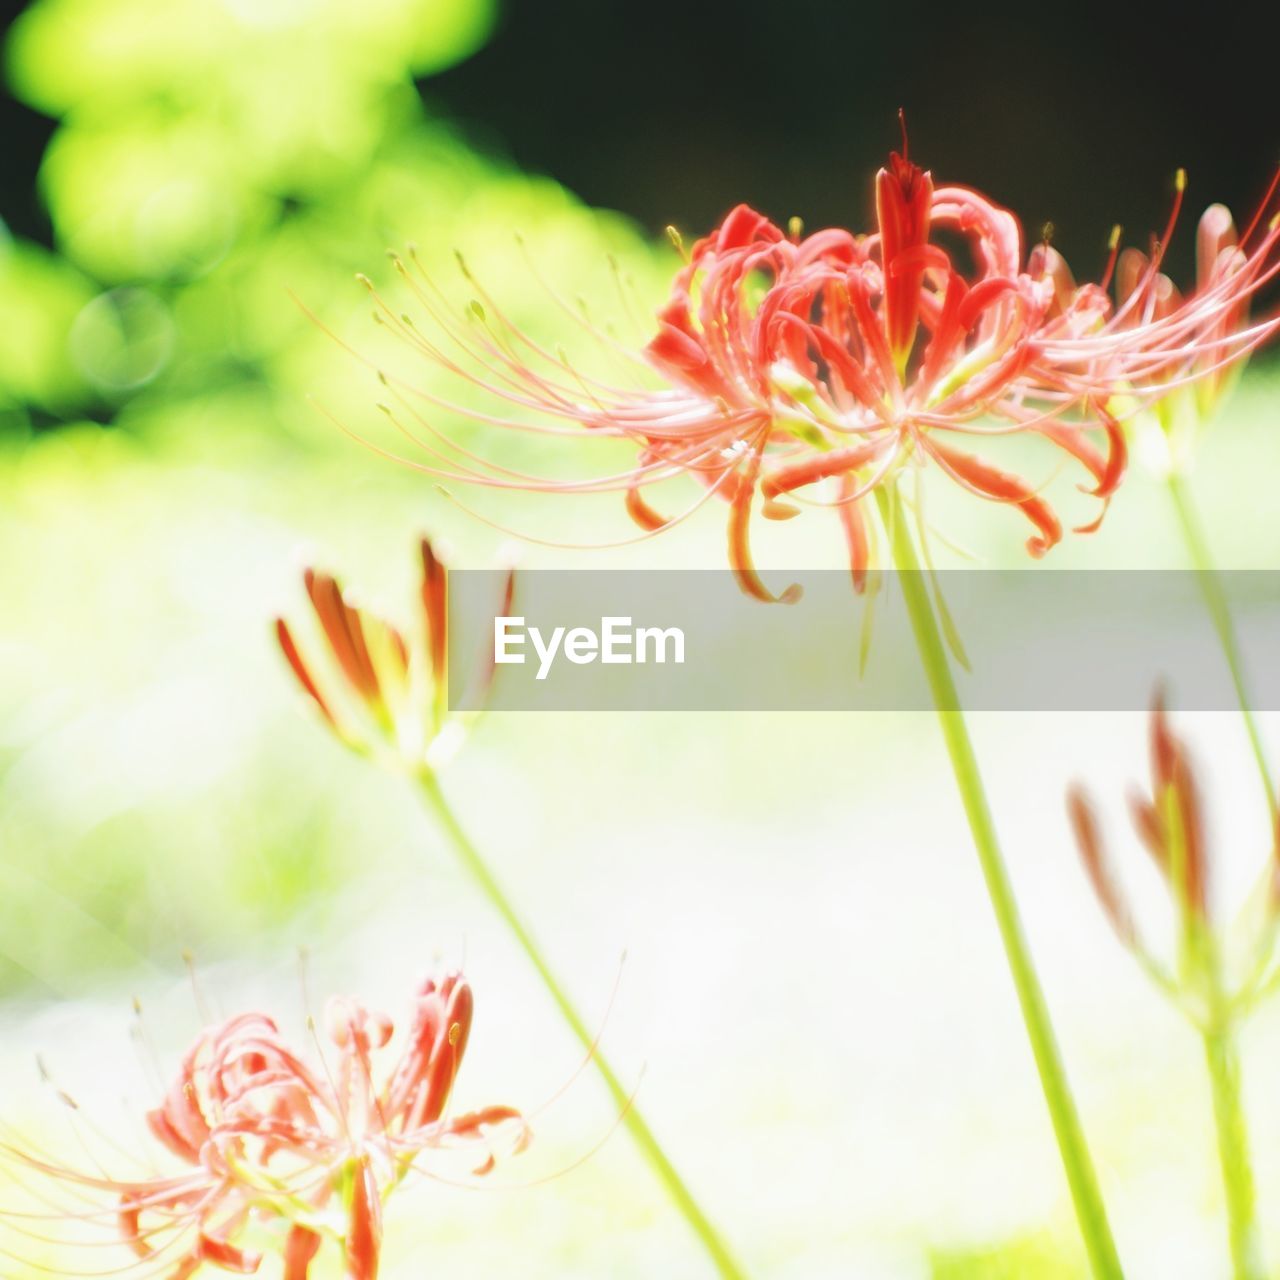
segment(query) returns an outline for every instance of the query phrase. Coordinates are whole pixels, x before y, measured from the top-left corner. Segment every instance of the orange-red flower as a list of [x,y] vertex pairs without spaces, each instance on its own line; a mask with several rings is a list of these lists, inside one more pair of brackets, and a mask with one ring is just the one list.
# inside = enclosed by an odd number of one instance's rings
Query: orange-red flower
[[[966,187],[941,185],[905,156],[905,146],[875,178],[877,227],[865,236],[838,229],[790,235],[743,204],[690,250],[640,358],[650,382],[637,388],[599,381],[517,329],[463,266],[476,298],[458,309],[423,271],[416,258],[396,264],[435,327],[420,325],[376,296],[379,320],[416,351],[456,378],[467,402],[381,375],[402,406],[387,411],[428,452],[421,468],[452,482],[565,493],[623,490],[628,511],[646,534],[673,526],[712,494],[729,504],[729,558],[749,594],[774,599],[754,571],[749,540],[752,516],[790,519],[805,505],[831,507],[841,518],[856,582],[871,558],[874,524],[866,518],[863,499],[910,468],[934,466],[972,494],[1019,509],[1035,526],[1028,550],[1039,557],[1063,537],[1063,524],[1037,484],[974,451],[974,443],[1016,433],[1046,440],[1087,470],[1089,491],[1105,505],[1121,481],[1128,460],[1123,418],[1186,385],[1212,391],[1239,360],[1276,330],[1276,318],[1247,323],[1248,301],[1280,271],[1274,223],[1254,241],[1249,231],[1237,241],[1216,207],[1202,226],[1201,284],[1185,303],[1167,292],[1158,249],[1145,265],[1128,253],[1117,275],[1122,297],[1114,306],[1108,292],[1115,256],[1101,284],[1076,286],[1063,260],[1046,244],[1026,253],[1019,221],[984,195]],[[636,463],[620,473],[566,481],[530,476],[463,446],[415,408],[415,400],[491,426],[564,435],[574,424],[599,437],[625,438],[639,449]],[[678,474],[696,478],[705,494],[685,512],[667,516],[650,502],[651,487]],[[476,392],[490,396],[490,407],[477,407]]]
[[85,1206],[101,1196],[112,1197],[120,1237],[138,1259],[129,1273],[184,1280],[205,1265],[243,1276],[257,1273],[263,1254],[242,1240],[252,1226],[279,1228],[284,1280],[304,1280],[325,1239],[339,1242],[349,1280],[376,1280],[381,1252],[383,1203],[426,1152],[455,1149],[466,1153],[474,1174],[488,1173],[500,1151],[520,1151],[529,1131],[514,1109],[497,1105],[451,1116],[446,1106],[467,1044],[473,1013],[472,991],[459,974],[453,973],[420,987],[406,1034],[396,1043],[392,1020],[350,999],[331,1000],[324,1019],[337,1061],[312,1065],[290,1047],[274,1021],[263,1013],[245,1013],[204,1031],[192,1045],[163,1104],[147,1116],[151,1132],[178,1162],[174,1174],[115,1179],[100,1169],[76,1169],[9,1143],[3,1149],[29,1172],[45,1175],[72,1193],[75,1203],[64,1214],[69,1220],[102,1221],[102,1212]]
[[[275,623],[278,642],[299,684],[341,741],[362,754],[382,754],[409,767],[439,764],[456,744],[464,727],[464,716],[450,713],[448,702],[448,622],[446,568],[426,538],[420,541],[422,580],[416,599],[417,625],[408,635],[372,611],[352,604],[334,577],[310,568],[304,573],[304,585],[324,642],[307,653],[284,618]],[[509,612],[515,578],[508,574],[503,612]],[[486,681],[493,677],[492,661],[482,664],[480,675]]]
[[[1062,334],[1054,281],[1025,255],[1018,220],[973,189],[944,185],[897,153],[876,180],[877,229],[865,236],[834,228],[791,238],[746,205],[734,209],[714,233],[694,245],[640,357],[658,383],[637,391],[596,381],[515,329],[488,295],[457,311],[415,263],[398,265],[439,331],[435,336],[378,300],[385,325],[468,387],[482,389],[507,408],[490,412],[414,387],[426,401],[491,425],[563,433],[567,422],[638,445],[638,463],[621,474],[567,482],[540,480],[464,449],[431,424],[426,469],[447,479],[496,487],[573,491],[625,490],[628,511],[647,533],[679,522],[654,510],[645,491],[669,477],[687,473],[729,505],[729,556],[748,592],[772,599],[752,567],[748,530],[754,511],[778,520],[799,514],[799,502],[832,507],[842,520],[855,578],[865,573],[872,545],[862,499],[910,466],[934,465],[971,493],[1019,508],[1035,527],[1028,549],[1040,556],[1062,537],[1061,522],[1037,486],[971,451],[970,442],[1010,433],[1036,434],[1066,452],[1092,473],[1091,491],[1105,502],[1119,483],[1125,465],[1125,439],[1089,384],[1068,393],[1045,360],[1046,331]],[[973,265],[968,269],[939,240],[959,236]],[[833,487],[826,497],[813,496],[824,481]]]

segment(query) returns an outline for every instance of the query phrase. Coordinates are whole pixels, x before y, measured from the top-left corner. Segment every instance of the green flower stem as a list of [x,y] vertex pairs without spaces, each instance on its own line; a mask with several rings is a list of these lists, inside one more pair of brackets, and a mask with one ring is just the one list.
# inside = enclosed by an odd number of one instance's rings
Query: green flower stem
[[892,551],[903,594],[981,866],[1029,1038],[1093,1275],[1099,1280],[1123,1280],[1122,1268],[1042,991],[1027,944],[955,684],[944,641],[897,487],[877,489],[876,494],[885,526],[890,532]]
[[1266,795],[1270,813],[1275,814],[1277,806],[1277,794],[1268,764],[1264,745],[1249,693],[1247,679],[1234,622],[1219,573],[1213,561],[1206,537],[1185,478],[1175,470],[1170,472],[1167,482],[1182,532],[1216,632],[1224,654]]
[[745,1274],[671,1162],[628,1091],[599,1048],[595,1038],[553,972],[532,935],[484,859],[455,816],[433,772],[423,769],[416,776],[426,801],[468,873],[509,928],[538,975],[566,1023],[587,1052],[622,1115],[622,1121],[663,1186],[711,1258],[720,1276],[727,1280],[745,1280]]
[[1218,1145],[1225,1195],[1234,1280],[1262,1280],[1265,1275],[1257,1234],[1255,1210],[1255,1189],[1241,1099],[1239,1055],[1229,1019],[1216,1018],[1203,1033],[1206,1062],[1211,1085]]

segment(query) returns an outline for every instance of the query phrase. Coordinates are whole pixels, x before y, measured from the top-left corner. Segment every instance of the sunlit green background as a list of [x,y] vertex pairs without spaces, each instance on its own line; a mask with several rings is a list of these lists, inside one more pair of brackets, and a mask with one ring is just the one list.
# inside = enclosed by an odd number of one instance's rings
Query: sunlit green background
[[[518,230],[540,275],[635,340],[675,259],[620,215],[588,209],[557,183],[478,153],[448,120],[432,118],[414,84],[482,47],[495,17],[487,0],[37,0],[12,28],[5,51],[11,93],[58,122],[38,179],[54,247],[0,236],[0,1118],[35,1126],[53,1144],[74,1138],[34,1065],[37,1052],[82,1106],[136,1143],[156,1086],[129,1029],[136,994],[167,1075],[199,1021],[181,957],[194,952],[205,999],[222,1010],[261,1005],[302,1026],[298,949],[310,952],[313,990],[357,993],[395,1012],[437,957],[467,963],[480,1015],[459,1095],[535,1108],[578,1068],[578,1055],[536,983],[402,786],[341,752],[301,705],[270,642],[270,618],[300,606],[299,568],[310,555],[405,614],[417,533],[446,538],[457,564],[488,565],[506,539],[448,503],[427,478],[360,448],[337,425],[387,442],[374,375],[333,336],[382,361],[359,269],[396,294],[384,249],[414,241],[431,270],[458,286],[455,247],[500,294],[509,314],[550,343],[574,335],[512,240]],[[947,1280],[1082,1275],[1066,1193],[934,725],[925,716],[491,716],[446,779],[462,813],[531,915],[688,1178],[758,1274],[802,1280]],[[1099,923],[1068,845],[1060,794],[1076,774],[1116,801],[1144,763],[1138,716],[987,716],[975,726],[1034,941],[1133,1277],[1207,1279],[1226,1274],[1208,1106],[1194,1039],[1147,989]],[[388,1275],[702,1276],[706,1265],[621,1132],[584,1166],[553,1178],[609,1132],[616,1116],[588,1072],[536,1121],[540,1141],[481,1195],[424,1185],[398,1202],[389,1224]],[[1205,444],[1196,481],[1223,563],[1250,568],[1280,564],[1273,481],[1280,386],[1256,368]],[[1187,718],[1214,780],[1213,815],[1233,895],[1266,853],[1267,827],[1240,728],[1231,716]],[[1174,566],[1184,563],[1164,494],[1139,471],[1100,535],[1054,552],[1059,566]],[[1245,1063],[1264,1207],[1280,1208],[1280,1102],[1269,1085],[1280,1048],[1275,1011],[1252,1026]],[[608,541],[631,531],[615,500],[475,500],[494,519],[556,539]],[[670,537],[616,552],[519,551],[527,565],[719,565],[722,513],[709,511]],[[1021,526],[938,488],[934,519],[987,563],[1018,563]],[[760,546],[764,565],[839,564],[839,535],[815,514]],[[83,1267],[84,1255],[0,1234],[0,1274],[15,1279]]]

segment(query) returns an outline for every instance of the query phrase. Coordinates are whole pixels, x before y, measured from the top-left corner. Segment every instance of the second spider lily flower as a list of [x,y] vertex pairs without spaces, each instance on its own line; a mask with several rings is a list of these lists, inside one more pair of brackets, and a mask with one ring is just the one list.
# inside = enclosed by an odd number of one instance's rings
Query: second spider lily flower
[[[263,1228],[275,1228],[285,1280],[306,1280],[326,1240],[337,1242],[349,1280],[376,1280],[381,1256],[383,1204],[428,1152],[460,1152],[473,1176],[489,1173],[500,1155],[522,1151],[530,1135],[517,1110],[499,1105],[451,1115],[447,1105],[466,1048],[474,1010],[471,990],[460,974],[452,973],[419,987],[407,1029],[398,1041],[390,1018],[346,997],[330,1001],[324,1020],[337,1060],[310,1062],[290,1046],[274,1020],[259,1012],[244,1013],[203,1031],[186,1055],[164,1103],[147,1116],[150,1131],[178,1163],[173,1174],[112,1178],[100,1166],[80,1170],[21,1147],[5,1145],[29,1175],[41,1175],[69,1193],[68,1222],[116,1220],[120,1240],[135,1254],[136,1265],[115,1274],[186,1280],[203,1266],[240,1275],[255,1275],[263,1261]],[[109,1202],[101,1214],[85,1208],[102,1197]]]
[[[1185,295],[1163,269],[1167,248],[1175,232],[1184,200],[1186,173],[1178,171],[1172,210],[1162,236],[1152,241],[1150,252],[1120,247],[1119,228],[1113,234],[1111,259],[1102,285],[1076,287],[1066,264],[1051,250],[1036,263],[1056,285],[1061,333],[1048,333],[1047,355],[1063,367],[1065,380],[1078,389],[1093,384],[1095,397],[1120,418],[1142,417],[1148,409],[1164,433],[1164,446],[1148,451],[1165,468],[1180,469],[1185,465],[1198,425],[1211,416],[1233,384],[1249,355],[1280,332],[1280,312],[1251,319],[1252,304],[1280,277],[1280,216],[1272,209],[1279,173],[1242,235],[1225,205],[1213,203],[1202,215],[1197,228],[1195,287]],[[1114,303],[1106,290],[1114,280]]]
[[[788,520],[806,505],[831,509],[841,518],[855,580],[861,581],[871,557],[873,535],[863,499],[911,467],[934,466],[970,493],[1018,509],[1035,527],[1027,549],[1040,556],[1064,536],[1062,523],[1036,483],[1006,470],[973,449],[1008,434],[1037,435],[1082,465],[1091,477],[1089,491],[1106,502],[1124,475],[1124,440],[1089,385],[1066,385],[1045,362],[1044,331],[1058,332],[1053,283],[1025,266],[1021,230],[1015,217],[968,187],[935,185],[931,175],[896,152],[876,179],[877,228],[865,236],[838,229],[790,235],[743,204],[689,251],[647,345],[630,355],[648,377],[637,389],[595,379],[517,329],[465,267],[466,280],[478,296],[463,308],[453,305],[413,255],[395,262],[430,323],[421,325],[374,294],[380,323],[468,389],[468,403],[382,375],[397,402],[384,409],[428,454],[414,464],[450,482],[560,493],[622,491],[631,516],[646,534],[670,528],[713,495],[727,503],[729,560],[749,594],[773,600],[753,567],[749,533],[754,514]],[[418,407],[423,403],[488,425],[562,436],[572,423],[594,436],[629,440],[638,449],[637,463],[617,474],[564,482],[525,475],[454,441]],[[652,486],[681,474],[693,477],[704,492],[684,513],[662,514],[649,499]],[[967,270],[940,240],[959,235],[975,265]],[[492,397],[489,408],[475,408],[477,390]],[[613,352],[618,343],[592,331]]]
[[[293,629],[282,617],[275,622],[278,642],[297,680],[338,738],[359,753],[385,757],[411,769],[442,764],[457,746],[469,718],[449,711],[448,702],[448,619],[446,568],[426,538],[420,541],[422,576],[416,599],[416,625],[406,633],[367,608],[353,605],[333,576],[309,568],[304,575],[304,585],[324,642],[311,647],[300,645]],[[515,578],[508,576],[503,612],[508,612]],[[490,663],[481,666],[480,679],[491,681],[494,669]]]

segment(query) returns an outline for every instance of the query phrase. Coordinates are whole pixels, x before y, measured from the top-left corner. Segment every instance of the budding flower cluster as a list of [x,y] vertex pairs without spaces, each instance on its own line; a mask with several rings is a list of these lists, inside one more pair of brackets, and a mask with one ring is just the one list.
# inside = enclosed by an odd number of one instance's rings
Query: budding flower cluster
[[[449,664],[447,571],[428,539],[420,541],[422,578],[416,601],[417,627],[407,635],[371,610],[351,603],[334,577],[308,568],[303,581],[322,642],[309,648],[298,643],[293,630],[282,617],[276,621],[277,640],[297,680],[337,737],[354,751],[391,761],[406,769],[433,768],[443,763],[458,743],[466,727],[466,718],[449,710]],[[502,612],[509,613],[514,586],[514,575],[508,575]],[[492,661],[481,667],[480,680],[487,686],[493,676]]]
[[[1098,816],[1088,795],[1078,785],[1068,792],[1068,811],[1082,862],[1098,902],[1118,938],[1139,958],[1150,973],[1194,1016],[1202,1016],[1209,1005],[1220,1006],[1223,1001],[1224,939],[1213,912],[1213,861],[1204,829],[1202,787],[1187,746],[1171,729],[1162,697],[1157,696],[1149,719],[1151,791],[1132,790],[1128,799],[1133,826],[1167,889],[1177,922],[1179,970],[1174,974],[1139,929],[1136,913],[1116,874],[1105,845]],[[1261,888],[1263,925],[1253,945],[1254,967],[1228,1001],[1241,1008],[1269,989],[1272,954],[1280,921],[1280,826],[1276,825]]]

